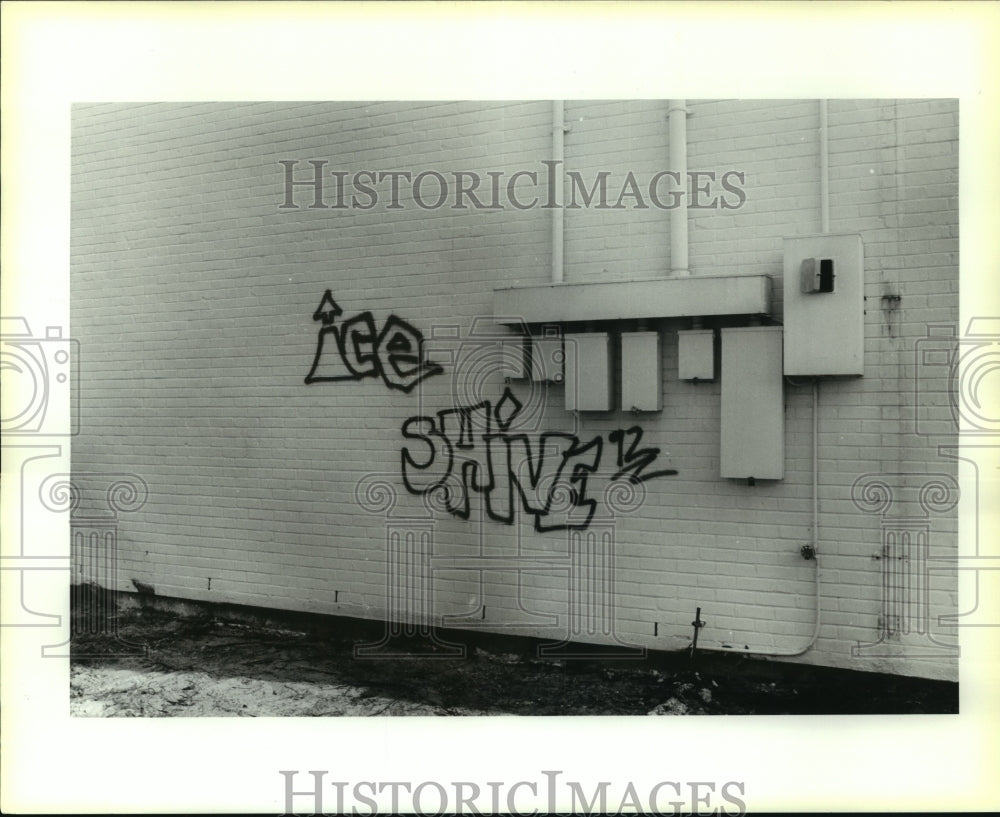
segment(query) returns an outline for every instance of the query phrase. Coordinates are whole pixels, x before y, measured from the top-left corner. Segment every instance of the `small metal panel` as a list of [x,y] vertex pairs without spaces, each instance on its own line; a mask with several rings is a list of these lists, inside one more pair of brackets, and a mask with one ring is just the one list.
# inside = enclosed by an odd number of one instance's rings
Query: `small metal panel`
[[782,358],[782,327],[746,327],[721,329],[721,422],[720,475],[726,478],[782,479],[784,456],[784,412]]
[[864,375],[864,261],[861,237],[856,234],[823,234],[784,239],[784,373],[789,376]]
[[537,382],[549,382],[560,383],[564,381],[563,364],[564,358],[562,337],[556,336],[552,337],[531,337],[530,354],[531,380]]
[[588,411],[606,411],[612,409],[612,393],[610,339],[608,333],[585,333],[565,336],[565,406],[567,410]]
[[712,381],[715,377],[714,352],[714,330],[690,330],[678,332],[678,380],[695,380]]
[[654,331],[625,333],[621,334],[621,407],[623,411],[660,411],[662,407],[662,366],[660,333]]

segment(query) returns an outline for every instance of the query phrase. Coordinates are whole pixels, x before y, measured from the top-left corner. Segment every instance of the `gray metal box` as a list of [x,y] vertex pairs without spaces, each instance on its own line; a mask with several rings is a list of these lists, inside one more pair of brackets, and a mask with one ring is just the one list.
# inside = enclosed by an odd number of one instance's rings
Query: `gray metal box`
[[723,275],[704,274],[690,277],[659,277],[652,279],[535,285],[494,290],[494,315],[497,322],[507,324],[634,319],[718,315],[763,315],[771,313],[771,277],[764,275],[733,274]]
[[720,475],[726,478],[782,479],[784,455],[784,413],[782,359],[782,327],[747,327],[721,329],[721,424]]
[[612,392],[610,338],[607,333],[585,333],[565,336],[565,406],[567,410],[588,411],[606,411],[612,409]]
[[621,407],[623,411],[660,411],[662,407],[662,376],[661,341],[659,331],[621,333]]
[[864,262],[862,241],[858,234],[823,234],[784,239],[784,374],[791,376],[864,375]]
[[509,338],[505,338],[501,341],[500,356],[501,375],[507,379],[521,379],[527,377],[526,362],[526,338],[522,336],[516,336]]
[[551,337],[531,337],[530,359],[531,380],[537,382],[547,382],[562,383],[564,378],[563,371],[563,364],[564,358],[562,337],[555,336]]
[[701,380],[710,381],[715,379],[714,354],[714,330],[696,330],[678,331],[678,379],[685,380]]

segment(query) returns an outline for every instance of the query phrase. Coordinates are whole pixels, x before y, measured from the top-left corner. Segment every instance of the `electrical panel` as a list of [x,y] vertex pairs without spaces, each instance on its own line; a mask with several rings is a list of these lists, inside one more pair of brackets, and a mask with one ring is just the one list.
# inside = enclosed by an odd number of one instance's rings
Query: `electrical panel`
[[621,410],[626,411],[660,411],[662,407],[662,378],[661,341],[659,331],[621,333]]
[[565,335],[565,406],[567,410],[586,411],[606,411],[612,409],[612,379],[610,339],[608,333],[587,333],[581,334]]
[[861,238],[856,234],[824,234],[784,239],[784,373],[789,376],[864,375],[864,259]]
[[720,473],[723,478],[758,479],[782,479],[784,458],[784,408],[782,362],[782,327],[744,327],[721,329],[721,426]]
[[714,351],[714,330],[690,330],[678,332],[678,380],[696,380],[711,381],[715,379]]
[[564,378],[563,371],[563,345],[562,338],[558,336],[550,337],[532,337],[531,342],[530,364],[531,370],[531,380],[537,382],[543,382],[562,383]]
[[500,363],[501,375],[506,379],[521,379],[527,377],[526,360],[526,342],[524,336],[517,336],[509,338],[501,340],[500,353]]

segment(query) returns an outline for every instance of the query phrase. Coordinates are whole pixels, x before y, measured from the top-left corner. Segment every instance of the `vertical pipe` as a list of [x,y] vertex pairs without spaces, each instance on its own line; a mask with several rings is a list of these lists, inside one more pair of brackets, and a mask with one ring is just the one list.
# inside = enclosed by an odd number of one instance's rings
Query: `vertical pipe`
[[[820,128],[820,184],[821,230],[825,234],[830,232],[829,160],[829,144],[828,101],[822,98],[819,102]],[[819,425],[818,415],[819,407],[819,377],[813,379],[812,400],[812,511],[811,542],[814,554],[818,554],[819,536],[819,505],[818,501],[819,479],[818,437]],[[816,555],[816,574],[814,578],[816,585],[816,621],[812,644],[817,639],[819,630],[821,613],[820,581],[818,555]]]
[[549,193],[557,206],[552,210],[552,230],[551,275],[552,283],[562,283],[564,276],[563,263],[564,237],[564,203],[563,199],[564,173],[563,169],[565,124],[564,119],[564,102],[559,100],[552,103],[552,157],[554,170],[555,190]]
[[[814,378],[812,392],[812,517],[811,534],[812,558],[815,564],[814,571],[814,601],[815,609],[813,633],[804,647],[785,650],[758,648],[731,651],[746,654],[789,657],[801,655],[812,649],[817,642],[821,626],[822,597],[818,547],[819,541],[819,529],[818,478],[819,474],[818,443],[819,378]],[[830,232],[829,215],[828,119],[827,104],[826,100],[820,100],[820,194],[822,233]],[[703,647],[702,649],[718,650],[722,647]]]
[[812,545],[815,553],[818,546],[818,526],[819,522],[818,501],[818,474],[819,470],[818,453],[818,418],[819,396],[819,379],[815,377],[813,381],[812,400],[812,537]]
[[669,158],[670,170],[678,174],[680,193],[678,205],[671,211],[670,238],[671,272],[675,276],[689,276],[688,239],[687,164],[686,99],[674,99],[669,101],[668,111],[669,131]]
[[822,98],[819,102],[820,130],[820,183],[821,233],[830,233],[829,198],[829,162],[828,139],[828,101]]

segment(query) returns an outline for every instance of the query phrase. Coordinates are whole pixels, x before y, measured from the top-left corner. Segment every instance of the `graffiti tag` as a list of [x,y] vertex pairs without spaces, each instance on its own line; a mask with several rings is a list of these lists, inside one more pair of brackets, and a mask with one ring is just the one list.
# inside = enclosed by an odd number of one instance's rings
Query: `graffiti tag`
[[379,332],[371,312],[366,311],[339,322],[337,318],[343,314],[341,307],[334,301],[330,289],[326,291],[312,319],[322,322],[313,363],[304,383],[346,381],[357,381],[372,377],[380,377],[388,388],[409,393],[423,379],[442,373],[443,367],[423,359],[423,335],[419,330],[395,315],[391,315]]
[[[469,406],[439,411],[436,416],[420,415],[408,418],[402,426],[403,437],[414,443],[402,449],[402,478],[408,492],[419,495],[436,494],[448,512],[461,519],[471,518],[470,497],[473,491],[483,495],[484,512],[494,521],[513,525],[518,507],[532,516],[535,530],[544,531],[587,528],[595,513],[598,501],[587,497],[588,479],[598,471],[605,446],[602,435],[583,442],[575,435],[561,432],[548,432],[532,435],[509,430],[523,407],[508,388],[494,407],[489,400]],[[609,432],[608,444],[615,449],[615,471],[610,480],[625,479],[637,483],[678,473],[672,468],[650,469],[660,452],[660,448],[639,446],[644,432],[639,426]],[[556,505],[568,506],[555,513]]]

